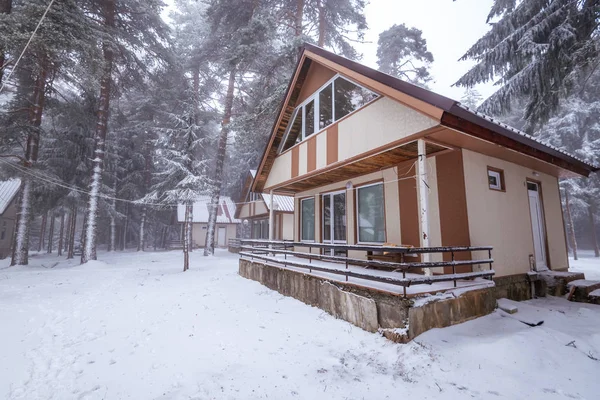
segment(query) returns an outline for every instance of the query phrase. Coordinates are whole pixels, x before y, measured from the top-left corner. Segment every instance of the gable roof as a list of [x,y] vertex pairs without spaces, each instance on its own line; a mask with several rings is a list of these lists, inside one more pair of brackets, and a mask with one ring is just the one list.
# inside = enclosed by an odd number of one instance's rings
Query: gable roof
[[[273,195],[274,207],[276,211],[287,212],[294,212],[294,197],[290,196],[278,195]],[[262,198],[266,205],[267,210],[270,210],[270,205],[271,195],[262,193]]]
[[[233,214],[235,209],[235,204],[230,197],[224,196],[220,196],[218,213],[217,216],[217,223],[222,224],[227,224],[240,223],[240,220],[235,218]],[[208,223],[209,213],[209,205],[212,197],[204,195],[199,197],[193,205],[192,218],[193,223]],[[185,204],[178,204],[177,211],[178,222],[184,222],[185,218]]]
[[18,192],[21,185],[21,179],[8,179],[10,180],[0,182],[0,215],[4,214]]
[[304,44],[294,74],[290,82],[273,127],[271,137],[264,151],[262,159],[252,186],[253,191],[262,191],[284,133],[286,126],[296,105],[299,93],[312,61],[334,63],[339,68],[352,72],[407,96],[406,100],[415,102],[412,108],[421,108],[433,118],[439,119],[441,125],[502,146],[555,165],[583,176],[588,176],[590,172],[595,172],[599,170],[598,166],[588,163],[556,147],[547,144],[534,137],[500,122],[490,117],[464,106],[457,101],[404,81],[318,47],[310,44]]

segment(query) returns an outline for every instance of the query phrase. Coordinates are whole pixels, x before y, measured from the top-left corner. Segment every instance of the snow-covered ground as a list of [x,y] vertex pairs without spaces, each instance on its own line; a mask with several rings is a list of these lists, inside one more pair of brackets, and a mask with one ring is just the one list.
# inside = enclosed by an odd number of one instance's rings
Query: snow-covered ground
[[[408,345],[399,345],[332,317],[318,309],[279,294],[237,275],[237,256],[221,251],[215,257],[203,258],[200,252],[192,254],[190,271],[182,273],[181,252],[112,254],[100,253],[101,261],[82,266],[45,255],[33,255],[30,267],[9,267],[7,260],[0,262],[0,399],[378,399],[395,399],[408,396],[419,399],[564,399],[597,399],[600,394],[600,306],[577,304],[554,298],[534,300],[520,306],[522,315],[509,316],[501,311],[457,326],[429,331]],[[544,325],[532,328],[516,320],[523,317],[544,319]]]
[[594,250],[578,250],[578,261],[573,260],[572,255],[569,259],[570,266],[569,270],[573,272],[583,272],[587,280],[600,280],[600,258],[594,258]]

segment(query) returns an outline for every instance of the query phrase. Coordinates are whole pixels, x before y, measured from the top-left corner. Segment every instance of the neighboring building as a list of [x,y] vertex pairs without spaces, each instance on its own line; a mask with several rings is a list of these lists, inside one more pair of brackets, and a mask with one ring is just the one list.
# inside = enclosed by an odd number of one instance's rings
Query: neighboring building
[[[224,196],[220,196],[220,203],[218,208],[217,221],[215,232],[215,247],[227,247],[229,239],[237,237],[237,231],[240,221],[234,217],[235,209],[235,203],[228,197]],[[204,247],[206,238],[207,228],[209,213],[210,196],[202,196],[193,204],[193,218],[192,239],[193,247]],[[185,214],[185,206],[180,204],[177,210],[178,221],[181,225],[182,233]]]
[[[249,193],[271,193],[295,197],[294,240],[306,242],[409,245],[418,247],[441,246],[493,246],[494,267],[497,279],[510,276],[506,283],[525,281],[529,270],[568,270],[568,258],[558,178],[587,176],[599,168],[462,105],[458,102],[405,82],[314,46],[306,45],[303,51]],[[366,253],[352,252],[352,257],[366,257]],[[472,269],[462,266],[457,272]]]
[[16,199],[21,183],[20,179],[12,179],[0,182],[0,260],[10,256],[14,231],[16,223],[17,211],[17,203]]
[[[236,208],[235,217],[243,221],[244,229],[244,237],[248,237],[252,239],[269,239],[269,223],[271,200],[271,194],[257,193],[250,191],[253,180],[256,174],[256,170],[251,170],[246,177],[242,194]],[[289,196],[273,195],[274,230],[273,235],[273,240],[294,240],[294,197]]]

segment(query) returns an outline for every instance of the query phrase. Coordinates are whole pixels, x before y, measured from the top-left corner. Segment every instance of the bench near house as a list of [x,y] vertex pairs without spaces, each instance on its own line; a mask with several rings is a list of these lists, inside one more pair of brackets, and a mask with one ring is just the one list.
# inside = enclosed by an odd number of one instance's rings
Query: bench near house
[[[476,247],[493,246],[494,296],[521,300],[531,297],[531,271],[567,271],[568,257],[558,180],[562,177],[587,176],[599,168],[464,106],[458,102],[400,80],[314,46],[305,45],[251,188],[250,192],[294,196],[294,251],[336,256],[336,245],[352,260],[374,258],[370,246],[392,245],[401,248],[471,247],[472,251],[417,252],[415,261],[444,267],[422,269],[434,275],[467,274],[487,269],[489,265],[466,262],[478,258]],[[256,280],[258,275],[247,269],[259,262],[242,255],[239,272]],[[385,328],[381,304],[375,304],[378,326]],[[464,316],[463,321],[489,311],[489,307]],[[340,290],[365,293],[336,284]],[[462,265],[449,263],[464,260]]]

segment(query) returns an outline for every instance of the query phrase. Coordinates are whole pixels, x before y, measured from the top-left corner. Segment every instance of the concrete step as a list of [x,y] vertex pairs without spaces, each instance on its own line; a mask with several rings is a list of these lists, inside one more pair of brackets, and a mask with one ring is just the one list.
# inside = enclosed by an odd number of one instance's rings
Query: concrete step
[[600,289],[597,289],[593,291],[588,295],[589,302],[593,304],[597,304],[600,305]]
[[569,282],[567,286],[569,291],[569,296],[571,301],[582,302],[591,302],[590,295],[593,294],[593,298],[600,294],[600,281],[580,279]]
[[575,272],[559,271],[545,271],[539,273],[539,276],[546,282],[547,286],[547,294],[554,296],[562,296],[568,293],[567,285],[571,282],[578,280],[584,280],[585,278],[584,274]]

